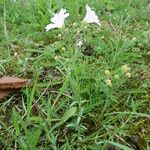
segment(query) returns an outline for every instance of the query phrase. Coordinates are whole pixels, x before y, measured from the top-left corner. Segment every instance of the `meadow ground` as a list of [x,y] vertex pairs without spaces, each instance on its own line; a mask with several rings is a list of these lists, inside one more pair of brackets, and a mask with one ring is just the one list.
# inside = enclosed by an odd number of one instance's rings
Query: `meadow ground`
[[[0,2],[0,76],[9,75],[32,80],[33,85],[25,87],[20,91],[8,96],[0,104],[0,149],[42,149],[67,150],[80,149],[103,150],[113,145],[124,150],[136,150],[141,149],[146,150],[150,149],[150,106],[149,75],[150,71],[149,67],[150,57],[150,3],[146,0],[82,0],[15,0],[4,0]],[[70,15],[65,21],[65,28],[53,30],[46,32],[44,27],[50,22],[53,12],[57,12],[62,8],[66,8]],[[102,24],[100,27],[94,24],[90,24],[86,25],[82,23],[86,11],[85,7],[86,3],[90,5],[100,18]],[[77,46],[78,39],[83,41],[82,47]]]

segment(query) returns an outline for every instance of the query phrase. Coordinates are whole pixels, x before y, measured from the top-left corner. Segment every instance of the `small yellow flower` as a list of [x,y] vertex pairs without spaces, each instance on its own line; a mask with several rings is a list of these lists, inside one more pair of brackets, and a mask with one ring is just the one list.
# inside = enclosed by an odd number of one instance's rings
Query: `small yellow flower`
[[120,79],[119,75],[115,75],[114,78],[118,80],[119,79]]
[[104,39],[106,38],[103,36],[101,36],[102,41]]
[[55,60],[59,60],[61,57],[57,55],[57,56],[54,57]]
[[106,85],[111,87],[112,85],[112,83],[110,79],[106,79],[105,81]]
[[55,41],[53,44],[57,45],[58,43],[58,41]]
[[106,76],[110,76],[111,74],[109,70],[107,68],[104,72],[104,73]]
[[73,23],[73,27],[76,27],[77,25],[77,23]]
[[64,47],[61,48],[63,52],[64,51],[67,49]]
[[121,68],[123,72],[128,73],[126,72],[130,71],[130,66],[129,68],[127,64],[126,64],[121,67]]
[[125,74],[127,78],[131,78],[131,73],[127,72],[125,73],[127,74]]

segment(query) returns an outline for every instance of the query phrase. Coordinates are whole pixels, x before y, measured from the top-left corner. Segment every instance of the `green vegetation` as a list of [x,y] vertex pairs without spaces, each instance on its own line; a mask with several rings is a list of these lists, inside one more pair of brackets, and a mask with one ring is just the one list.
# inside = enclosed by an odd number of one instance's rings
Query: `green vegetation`
[[[104,0],[102,1],[94,0],[17,0],[4,0],[0,2],[0,75],[4,76],[9,75],[32,80],[33,86],[28,86],[10,96],[6,97],[4,101],[0,103],[0,149],[21,149],[28,150],[41,149],[68,150],[79,149],[104,150],[109,143],[119,148],[117,149],[130,150],[138,144],[141,149],[145,150],[150,148],[150,130],[149,126],[150,122],[150,94],[148,90],[150,84],[149,80],[150,45],[150,5],[147,0]],[[66,8],[70,15],[65,21],[65,28],[51,30],[46,32],[45,27],[50,21],[53,12],[57,12],[62,8]],[[85,7],[86,3],[90,5],[100,18],[102,24],[100,27],[94,24],[90,24],[86,25],[82,23],[86,11]],[[134,136],[138,137],[137,143],[131,144],[128,139]],[[77,45],[77,40],[83,40],[83,45],[80,49]]]

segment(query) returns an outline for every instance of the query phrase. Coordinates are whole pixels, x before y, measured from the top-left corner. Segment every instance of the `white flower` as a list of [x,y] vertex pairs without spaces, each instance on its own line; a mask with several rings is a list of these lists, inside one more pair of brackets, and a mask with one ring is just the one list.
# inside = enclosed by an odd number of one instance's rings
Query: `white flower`
[[55,17],[51,18],[51,22],[53,22],[49,24],[45,27],[46,31],[48,31],[55,28],[62,28],[64,25],[64,21],[69,15],[69,13],[66,13],[66,9],[64,9],[62,8],[58,13],[54,14],[54,16]]
[[83,20],[84,22],[89,23],[95,23],[99,25],[102,25],[100,23],[100,19],[99,21],[98,17],[94,11],[87,5],[86,6],[86,15],[84,19]]
[[80,49],[83,44],[83,41],[81,39],[77,44],[77,45]]

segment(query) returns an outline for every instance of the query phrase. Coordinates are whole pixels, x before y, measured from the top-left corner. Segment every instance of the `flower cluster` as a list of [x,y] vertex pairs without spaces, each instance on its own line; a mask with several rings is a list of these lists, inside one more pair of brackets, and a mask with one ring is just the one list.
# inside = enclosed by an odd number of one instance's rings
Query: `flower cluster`
[[[48,31],[55,28],[62,28],[64,25],[65,20],[69,15],[69,13],[67,13],[67,10],[62,8],[58,13],[54,14],[53,18],[51,18],[51,22],[53,22],[49,24],[45,27],[46,31]],[[96,14],[87,4],[86,7],[86,14],[83,20],[83,22],[88,23],[95,23],[99,25],[101,25],[97,15]],[[74,24],[75,26],[75,23]]]
[[124,75],[127,79],[131,78],[131,75],[130,70],[131,70],[129,66],[126,64],[121,66],[121,70],[119,74],[114,73],[116,74],[110,72],[108,69],[104,70],[105,80],[106,81],[104,81],[107,86],[111,87],[112,85],[112,80],[116,81],[120,79],[123,79],[124,77]]
[[121,67],[122,71],[126,76],[127,78],[131,78],[130,67],[126,64]]

